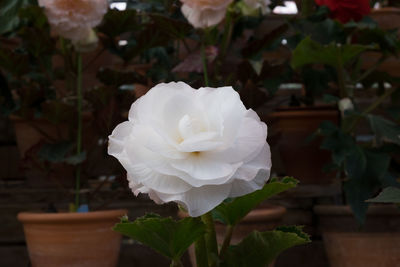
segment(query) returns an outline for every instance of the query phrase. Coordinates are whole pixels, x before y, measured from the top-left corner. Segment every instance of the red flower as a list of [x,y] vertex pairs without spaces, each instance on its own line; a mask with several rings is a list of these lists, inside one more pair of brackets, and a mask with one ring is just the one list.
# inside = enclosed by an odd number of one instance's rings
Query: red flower
[[352,20],[357,21],[361,20],[363,16],[370,13],[370,5],[369,0],[314,0],[319,5],[327,5],[330,10],[332,15],[331,16],[336,19],[343,23],[347,23],[347,22]]

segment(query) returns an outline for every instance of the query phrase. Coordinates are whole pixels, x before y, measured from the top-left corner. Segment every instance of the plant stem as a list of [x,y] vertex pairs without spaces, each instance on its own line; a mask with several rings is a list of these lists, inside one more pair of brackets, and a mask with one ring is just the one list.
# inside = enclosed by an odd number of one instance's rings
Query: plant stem
[[206,244],[204,236],[201,236],[195,243],[195,251],[197,267],[208,267],[208,260],[207,253]]
[[314,0],[302,0],[301,5],[301,14],[303,17],[307,17],[311,15],[313,12]]
[[218,256],[218,248],[214,223],[212,216],[210,212],[207,213],[201,216],[201,218],[203,222],[206,226],[205,240],[207,251],[209,266],[214,267],[212,266],[217,266],[215,261]]
[[171,265],[170,263],[170,267],[183,267],[183,265],[179,259],[175,259],[177,260],[172,260]]
[[[77,111],[78,115],[77,136],[77,142],[76,153],[78,156],[81,154],[82,146],[82,95],[82,58],[80,53],[78,53],[77,60]],[[75,206],[76,210],[79,206],[80,202],[79,196],[80,190],[81,166],[80,163],[79,165],[78,163],[76,170],[75,197]]]
[[389,90],[388,90],[382,95],[373,103],[363,111],[361,115],[357,117],[353,123],[349,128],[349,131],[347,132],[352,132],[354,129],[358,124],[360,120],[374,110],[381,104],[385,101],[385,99],[394,93],[397,89],[398,88],[393,88]]
[[229,247],[233,232],[234,228],[234,226],[230,225],[228,225],[226,231],[224,239],[220,252],[220,259],[223,259],[228,248]]
[[208,73],[207,64],[207,60],[205,50],[205,46],[204,42],[202,42],[201,49],[201,54],[203,66],[204,80],[205,86],[208,87],[209,85]]
[[340,92],[340,98],[350,97],[346,87],[345,77],[344,68],[342,60],[342,54],[340,50],[340,54],[337,59],[337,67],[336,67],[338,79],[338,84]]

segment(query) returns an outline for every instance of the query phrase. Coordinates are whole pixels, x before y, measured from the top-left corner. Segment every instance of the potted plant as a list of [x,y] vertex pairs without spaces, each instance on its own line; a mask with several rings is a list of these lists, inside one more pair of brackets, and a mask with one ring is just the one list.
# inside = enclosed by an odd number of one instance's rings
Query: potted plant
[[[84,198],[85,190],[81,190],[83,179],[83,163],[88,155],[84,150],[89,149],[89,144],[95,143],[98,147],[99,135],[89,136],[84,124],[89,124],[84,113],[83,68],[82,54],[97,47],[98,39],[97,34],[92,28],[100,23],[108,8],[108,1],[89,1],[79,2],[77,6],[67,4],[63,1],[39,1],[40,7],[35,5],[19,10],[16,28],[7,32],[8,45],[1,45],[2,64],[1,68],[4,72],[9,88],[17,98],[5,98],[10,102],[9,107],[20,116],[14,120],[18,129],[24,120],[30,124],[28,137],[34,141],[35,147],[24,146],[24,152],[36,153],[32,157],[39,160],[34,162],[42,165],[51,171],[64,173],[67,182],[62,185],[74,188],[69,201],[74,200],[68,208],[58,206],[60,212],[52,213],[24,212],[18,213],[18,218],[23,224],[29,255],[33,266],[69,266],[79,264],[83,266],[117,266],[121,236],[110,229],[128,210],[89,211],[87,203]],[[95,91],[91,91],[91,100],[95,99]],[[34,120],[40,114],[42,119]],[[56,56],[63,58],[60,63]],[[63,188],[62,194],[69,191]],[[91,121],[94,115],[89,115]],[[68,22],[64,23],[67,16]],[[19,60],[20,64],[15,64]]]
[[[396,180],[398,160],[393,156],[398,150],[398,140],[399,126],[394,122],[396,118],[390,115],[391,105],[396,105],[395,97],[389,98],[398,92],[398,86],[395,78],[381,75],[376,65],[369,69],[360,68],[361,54],[371,50],[380,53],[383,61],[388,54],[397,52],[398,43],[396,36],[379,28],[375,23],[365,19],[357,23],[349,20],[361,20],[360,14],[349,7],[346,14],[352,14],[356,17],[341,17],[343,10],[335,10],[328,1],[327,4],[331,11],[330,15],[342,22],[322,20],[323,24],[338,28],[332,31],[337,35],[329,36],[325,42],[315,34],[302,40],[293,51],[292,67],[297,68],[316,66],[330,68],[335,72],[335,79],[330,85],[337,90],[335,99],[341,114],[340,127],[326,121],[320,126],[319,133],[325,138],[320,147],[331,151],[333,163],[330,167],[336,169],[342,185],[343,199],[337,199],[335,205],[321,205],[314,208],[320,220],[326,250],[332,266],[391,266],[398,262],[396,245],[399,241],[399,228],[395,225],[400,213],[391,206],[369,206],[366,200],[373,197],[380,189],[390,185],[398,188],[399,184]],[[375,251],[370,255],[363,255],[366,250]],[[389,83],[389,87],[382,87],[382,83]],[[370,100],[362,103],[366,96]],[[364,5],[369,6],[369,1],[365,1]],[[316,23],[314,30],[321,26]],[[394,222],[389,227],[388,221]]]

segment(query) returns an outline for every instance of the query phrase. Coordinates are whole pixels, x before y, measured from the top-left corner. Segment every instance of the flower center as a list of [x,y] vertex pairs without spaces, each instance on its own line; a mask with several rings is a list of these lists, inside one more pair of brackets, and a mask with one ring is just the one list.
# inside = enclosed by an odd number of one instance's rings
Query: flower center
[[198,119],[190,117],[187,113],[180,119],[179,124],[179,132],[182,139],[182,141],[193,136],[194,135],[200,132],[204,131],[204,127]]

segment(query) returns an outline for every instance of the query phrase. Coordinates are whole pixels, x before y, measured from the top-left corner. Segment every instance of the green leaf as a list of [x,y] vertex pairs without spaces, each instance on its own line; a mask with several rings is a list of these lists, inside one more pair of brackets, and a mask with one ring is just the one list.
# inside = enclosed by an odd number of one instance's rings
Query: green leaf
[[249,212],[263,201],[275,195],[287,190],[295,187],[299,182],[295,179],[290,177],[286,177],[281,180],[273,179],[260,190],[254,192],[250,194],[240,197],[236,198],[230,202],[225,202],[221,204],[216,208],[212,212],[214,218],[226,224],[231,225],[235,225],[241,221]]
[[85,151],[81,153],[76,155],[71,156],[65,159],[65,162],[72,165],[77,165],[85,161],[87,157],[87,155],[86,151]]
[[382,203],[393,203],[400,204],[400,188],[393,187],[389,187],[387,188],[386,188],[376,197],[372,199],[367,200],[367,202]]
[[303,232],[300,227],[286,227],[275,230],[261,233],[256,231],[252,233],[236,246],[231,246],[227,252],[226,256],[221,264],[222,267],[244,267],[263,266],[267,266],[283,251],[294,246],[306,244],[310,242],[309,236]]
[[368,49],[372,47],[368,46],[360,45],[352,45],[348,44],[344,45],[338,45],[334,43],[329,44],[324,46],[319,43],[314,41],[309,37],[307,37],[300,42],[293,52],[293,54],[291,62],[291,66],[295,69],[302,67],[309,64],[325,64],[331,66],[335,68],[339,66],[339,62],[344,65],[356,58],[359,54]]
[[74,144],[68,141],[63,142],[52,144],[44,144],[38,152],[38,155],[40,159],[55,163],[63,162],[68,152],[72,150]]
[[5,0],[0,3],[0,35],[7,33],[15,29],[18,25],[20,20],[19,21],[18,13],[21,8],[31,2],[30,0]]
[[372,130],[376,135],[377,139],[380,141],[387,141],[400,145],[400,125],[399,125],[380,116],[372,115],[368,115],[368,119]]
[[[364,202],[371,197],[381,185],[381,181],[388,170],[391,158],[388,154],[371,151],[367,150],[363,150],[362,154],[365,159],[361,160],[361,156],[358,157],[353,155],[349,156],[346,160],[346,168],[349,178],[344,184],[344,191],[348,202],[351,207],[356,219],[361,225],[365,223],[365,218],[368,207],[368,203]],[[356,165],[354,166],[348,166],[350,165]]]
[[188,217],[178,221],[176,221],[171,218],[163,218],[158,215],[152,214],[139,218],[132,222],[128,222],[124,219],[112,229],[121,233],[150,247],[159,253],[173,260],[179,259],[191,244],[197,240],[201,236],[205,233],[205,226],[199,218]]

